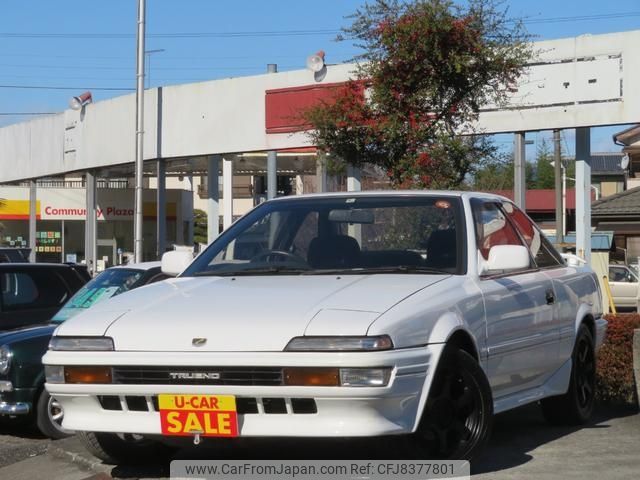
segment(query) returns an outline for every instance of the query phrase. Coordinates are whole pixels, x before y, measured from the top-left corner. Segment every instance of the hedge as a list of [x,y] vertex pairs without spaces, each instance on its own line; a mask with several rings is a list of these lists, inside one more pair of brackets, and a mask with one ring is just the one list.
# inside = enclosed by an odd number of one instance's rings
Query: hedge
[[598,350],[596,379],[597,385],[597,396],[599,400],[606,403],[623,404],[634,403],[636,399],[636,393],[633,369],[633,343],[634,329],[640,328],[640,315],[636,314],[618,314],[605,316],[608,321],[607,334],[604,345]]

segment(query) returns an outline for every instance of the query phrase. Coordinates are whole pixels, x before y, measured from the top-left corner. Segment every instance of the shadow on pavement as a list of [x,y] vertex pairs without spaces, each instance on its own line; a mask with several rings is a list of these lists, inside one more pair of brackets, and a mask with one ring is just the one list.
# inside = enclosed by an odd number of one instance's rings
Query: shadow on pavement
[[37,428],[32,420],[28,418],[19,417],[15,418],[6,417],[4,418],[0,417],[0,435],[8,435],[20,438],[27,439],[41,440],[46,438]]
[[[237,460],[284,459],[288,460],[393,459],[414,459],[418,458],[405,441],[400,437],[373,439],[334,439],[326,440],[292,439],[238,439],[233,441],[212,439],[205,439],[198,448],[192,445],[179,449],[173,456],[158,464],[141,466],[118,465],[112,469],[111,474],[114,478],[149,478],[168,477],[170,460],[209,460],[216,459]],[[582,429],[607,429],[608,425],[601,425],[611,419],[637,415],[637,408],[597,407],[592,419],[587,425],[576,427],[560,427],[547,424],[535,403],[496,416],[492,438],[481,456],[472,463],[472,474],[496,472],[528,463],[533,457],[530,452],[543,445]]]
[[487,447],[482,453],[472,464],[472,474],[489,473],[519,466],[531,461],[533,457],[530,453],[538,447],[582,429],[607,429],[609,425],[601,425],[612,419],[636,415],[639,411],[634,407],[619,407],[597,406],[592,418],[587,424],[579,426],[552,426],[545,421],[537,404],[532,404],[511,411],[496,415],[491,439]]

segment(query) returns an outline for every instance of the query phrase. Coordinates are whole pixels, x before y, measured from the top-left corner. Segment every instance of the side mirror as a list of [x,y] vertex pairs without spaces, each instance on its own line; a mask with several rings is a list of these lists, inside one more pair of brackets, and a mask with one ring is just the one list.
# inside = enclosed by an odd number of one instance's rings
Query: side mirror
[[530,258],[529,251],[526,247],[518,245],[496,245],[491,248],[489,252],[489,259],[483,263],[481,270],[481,274],[485,274],[493,272],[518,270],[527,269],[530,265]]
[[182,250],[176,250],[164,253],[161,260],[161,267],[162,273],[172,276],[176,276],[184,271],[193,259],[193,252]]

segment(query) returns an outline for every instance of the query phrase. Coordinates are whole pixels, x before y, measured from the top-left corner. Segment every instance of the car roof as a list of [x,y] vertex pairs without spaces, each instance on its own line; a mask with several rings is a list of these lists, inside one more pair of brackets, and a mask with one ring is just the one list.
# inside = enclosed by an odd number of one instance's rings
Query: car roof
[[161,267],[161,261],[151,261],[149,262],[131,263],[110,267],[110,269],[128,269],[149,270],[154,268]]
[[383,196],[396,197],[418,196],[422,197],[437,196],[443,196],[465,198],[483,198],[489,200],[495,200],[513,202],[509,199],[502,196],[490,193],[470,191],[436,190],[366,190],[368,191],[346,192],[333,192],[306,194],[300,195],[280,197],[268,201],[289,201],[324,198],[345,198],[362,197]]
[[52,263],[41,263],[19,262],[5,262],[0,264],[0,268],[18,267],[23,268],[69,268],[86,267],[81,264]]

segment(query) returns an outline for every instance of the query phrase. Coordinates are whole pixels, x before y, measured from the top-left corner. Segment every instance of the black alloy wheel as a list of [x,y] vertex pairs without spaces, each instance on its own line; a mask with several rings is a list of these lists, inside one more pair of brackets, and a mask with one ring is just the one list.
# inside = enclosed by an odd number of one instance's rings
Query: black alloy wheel
[[466,352],[448,346],[443,353],[433,381],[420,425],[416,435],[416,439],[422,451],[431,458],[444,459],[470,459],[484,446],[490,435],[493,411],[493,401],[489,385],[485,375],[475,359]]
[[557,425],[577,425],[584,424],[592,415],[595,403],[596,377],[596,356],[593,336],[589,328],[583,322],[578,330],[571,359],[572,365],[568,390],[565,394],[543,399],[540,403],[544,417],[549,423]]

